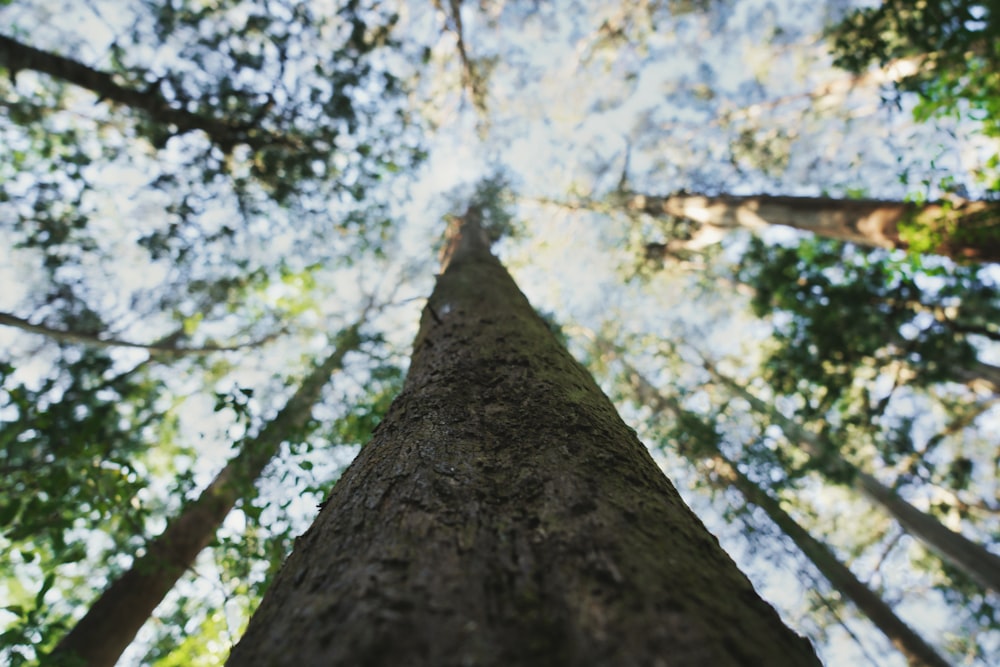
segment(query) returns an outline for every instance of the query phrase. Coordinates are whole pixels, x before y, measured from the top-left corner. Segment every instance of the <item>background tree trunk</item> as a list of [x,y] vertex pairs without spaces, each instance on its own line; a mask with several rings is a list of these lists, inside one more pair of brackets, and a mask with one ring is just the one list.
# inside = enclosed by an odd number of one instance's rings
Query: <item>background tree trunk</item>
[[192,112],[168,101],[154,84],[143,90],[120,84],[112,74],[92,68],[75,60],[38,49],[0,34],[0,64],[8,69],[14,77],[20,69],[36,71],[89,90],[97,95],[100,100],[107,100],[145,113],[155,122],[176,126],[178,134],[200,129],[226,153],[242,142],[257,149],[272,144],[289,144],[286,138],[259,128],[253,128],[232,124],[224,120]]
[[752,394],[744,387],[715,369],[714,365],[704,360],[703,365],[719,383],[724,385],[729,391],[747,401],[753,410],[764,415],[781,428],[789,440],[812,458],[829,461],[835,476],[840,478],[845,472],[853,487],[876,506],[896,520],[904,530],[941,558],[962,571],[986,590],[1000,591],[1000,557],[990,552],[983,546],[948,528],[933,516],[916,508],[874,477],[858,469],[827,446],[813,433],[784,416],[774,408]]
[[[750,196],[708,195],[681,193],[667,196],[633,195],[626,200],[625,207],[634,211],[641,211],[654,217],[666,215],[698,222],[702,227],[692,240],[677,242],[696,250],[720,239],[719,231],[740,227],[758,229],[770,225],[784,225],[825,237],[866,246],[906,250],[910,244],[900,236],[902,225],[909,225],[934,239],[927,251],[962,261],[1000,262],[1000,206],[992,202],[979,201],[935,202],[919,205],[906,202],[865,199],[844,199],[756,195]],[[699,234],[707,235],[707,241],[699,241]]]
[[993,394],[1000,393],[1000,367],[976,360],[968,369],[958,366],[951,369],[956,382],[968,385],[972,388]]
[[475,209],[471,209],[445,249],[445,268],[424,311],[406,383],[370,442],[344,474],[313,526],[299,540],[230,658],[229,665],[551,666],[556,665],[819,665],[809,644],[786,628],[688,508],[584,368],[561,345],[490,252]]
[[359,342],[357,323],[340,335],[334,352],[310,373],[284,407],[256,436],[244,442],[238,454],[232,458],[196,500],[189,502],[160,535],[147,543],[144,554],[136,558],[131,567],[114,581],[93,604],[87,613],[57,645],[50,657],[89,667],[113,667],[151,614],[184,573],[193,565],[197,556],[212,540],[226,516],[279,450],[281,443],[300,434],[310,418],[312,409],[333,372],[341,367],[345,353],[357,349]]
[[910,667],[949,667],[949,663],[915,631],[899,618],[884,600],[861,581],[843,564],[827,546],[815,538],[782,509],[779,503],[744,475],[727,459],[718,452],[713,455],[714,471],[738,489],[750,503],[761,508],[769,517],[795,544],[799,549],[840,594],[853,602],[857,607],[905,657]]
[[[698,442],[695,451],[680,452],[693,464],[697,465],[707,460],[711,462],[712,471],[726,483],[736,488],[749,503],[762,509],[780,530],[788,537],[840,594],[853,602],[858,608],[906,658],[910,667],[950,667],[948,663],[918,634],[896,615],[888,604],[854,575],[825,544],[815,538],[790,515],[781,508],[780,503],[745,475],[712,443]],[[649,407],[661,418],[677,418],[685,411],[676,398],[663,395],[637,370],[625,364],[631,386],[639,403]],[[701,420],[699,416],[688,413],[694,419]]]

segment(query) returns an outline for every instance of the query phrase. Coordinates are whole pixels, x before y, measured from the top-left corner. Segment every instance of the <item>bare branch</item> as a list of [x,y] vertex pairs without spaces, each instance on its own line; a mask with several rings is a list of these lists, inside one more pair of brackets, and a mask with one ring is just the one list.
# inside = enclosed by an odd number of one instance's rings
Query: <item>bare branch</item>
[[80,344],[98,347],[121,347],[146,350],[152,355],[163,356],[174,356],[197,355],[236,350],[258,346],[270,341],[284,333],[282,329],[256,340],[234,346],[207,345],[195,348],[177,347],[173,342],[139,343],[101,336],[93,333],[84,333],[57,329],[39,324],[35,324],[9,313],[0,312],[0,325],[16,328],[27,332],[45,336],[59,342]]

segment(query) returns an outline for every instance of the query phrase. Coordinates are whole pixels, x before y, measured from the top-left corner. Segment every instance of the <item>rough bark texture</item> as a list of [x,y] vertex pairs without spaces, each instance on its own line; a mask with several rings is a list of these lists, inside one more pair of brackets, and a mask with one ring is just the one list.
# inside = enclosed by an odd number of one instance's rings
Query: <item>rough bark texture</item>
[[[718,477],[737,489],[749,503],[762,509],[769,517],[795,544],[839,593],[854,603],[906,658],[911,667],[950,667],[948,663],[895,613],[882,599],[855,576],[826,545],[815,538],[790,515],[781,508],[780,503],[742,473],[718,448],[701,443],[705,450],[680,452],[696,465],[710,460],[712,470]],[[632,387],[639,402],[665,418],[676,418],[685,410],[676,398],[662,395],[640,372],[626,365]]]
[[199,129],[209,136],[214,143],[227,152],[237,144],[244,143],[256,148],[268,145],[289,143],[284,137],[250,126],[234,124],[224,120],[192,112],[172,103],[153,86],[145,90],[141,90],[120,84],[113,75],[90,67],[74,60],[34,48],[0,34],[0,66],[6,67],[14,77],[21,70],[36,71],[92,91],[101,99],[117,103],[144,112],[153,120],[168,126],[173,125],[179,134]]
[[871,501],[874,505],[894,518],[904,530],[941,558],[962,571],[986,590],[1000,592],[1000,557],[992,553],[983,546],[948,528],[933,516],[916,508],[871,475],[859,470],[849,462],[834,453],[832,457],[817,436],[789,419],[731,379],[721,374],[706,361],[705,368],[732,392],[747,401],[755,411],[769,415],[773,423],[779,426],[788,438],[810,457],[828,461],[837,477],[849,477],[854,488]]
[[[684,193],[661,197],[635,194],[626,204],[630,209],[643,211],[655,217],[666,214],[700,223],[710,244],[719,239],[718,231],[740,227],[757,229],[770,225],[784,225],[826,237],[861,245],[906,250],[910,245],[901,235],[905,226],[922,236],[928,252],[948,256],[959,261],[1000,262],[1000,204],[985,201],[933,202],[921,205],[895,201],[772,196],[712,196]],[[697,237],[682,243],[694,249],[708,243],[700,243]]]
[[312,408],[332,373],[342,365],[344,354],[358,347],[357,327],[351,327],[340,337],[336,350],[310,374],[274,419],[265,426],[257,436],[247,441],[197,499],[187,504],[161,535],[147,543],[144,554],[136,558],[131,567],[110,585],[90,608],[87,613],[59,643],[50,656],[53,662],[91,667],[113,667],[159,603],[194,562],[199,553],[211,542],[226,516],[249,485],[255,481],[286,439],[302,429],[310,417]]
[[590,376],[558,342],[489,250],[472,215],[446,253],[448,264],[424,310],[406,384],[372,439],[344,474],[311,529],[300,538],[227,663],[232,666],[447,666],[818,665],[810,644],[787,629],[687,507]]

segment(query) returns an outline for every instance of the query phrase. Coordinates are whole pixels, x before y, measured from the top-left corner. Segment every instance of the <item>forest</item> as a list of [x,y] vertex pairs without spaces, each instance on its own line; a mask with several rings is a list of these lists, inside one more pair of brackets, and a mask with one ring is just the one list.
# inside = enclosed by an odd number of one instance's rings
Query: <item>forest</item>
[[1000,4],[995,0],[555,0],[314,0],[0,0],[0,663],[19,666],[400,665],[871,665],[892,666],[1000,665]]

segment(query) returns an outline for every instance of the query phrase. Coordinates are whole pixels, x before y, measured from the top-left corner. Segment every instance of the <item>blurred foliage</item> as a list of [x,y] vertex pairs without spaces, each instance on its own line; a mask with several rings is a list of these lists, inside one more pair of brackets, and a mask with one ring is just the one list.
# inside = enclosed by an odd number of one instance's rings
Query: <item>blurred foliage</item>
[[369,442],[374,431],[383,418],[396,395],[401,391],[405,375],[401,369],[395,366],[375,366],[371,371],[370,390],[365,397],[350,407],[349,411],[335,424],[335,435],[340,442],[363,445]]
[[[84,301],[99,301],[94,272],[106,272],[122,257],[140,263],[134,249],[143,248],[159,284],[133,296],[163,311],[179,306],[193,290],[213,290],[212,283],[264,278],[283,257],[293,271],[318,260],[351,263],[364,252],[381,252],[392,226],[386,202],[367,194],[387,177],[410,171],[422,158],[420,126],[406,109],[406,61],[393,55],[403,48],[390,37],[398,18],[383,6],[354,0],[316,8],[292,2],[148,2],[131,6],[117,22],[125,27],[99,56],[97,67],[133,93],[130,106],[115,100],[80,101],[80,83],[22,71],[16,80],[0,77],[0,146],[0,229],[29,262],[41,264],[50,281],[93,294]],[[163,119],[161,108],[209,119],[206,131],[186,131]],[[28,31],[34,48],[64,50],[65,45],[43,43],[50,31]],[[279,234],[292,252],[280,254],[262,252]],[[218,136],[214,129],[222,124],[230,134]]]
[[[799,429],[812,434],[823,455],[777,461],[780,474],[794,480],[816,470],[830,483],[851,484],[856,469],[879,470],[894,477],[893,487],[933,498],[928,511],[953,528],[953,520],[988,526],[994,504],[988,490],[995,482],[995,444],[966,431],[992,403],[962,385],[985,385],[989,395],[998,393],[996,368],[980,360],[981,351],[999,340],[1000,307],[994,273],[989,268],[960,266],[945,260],[863,249],[818,238],[803,238],[793,245],[771,245],[754,238],[736,269],[736,280],[752,289],[751,303],[755,313],[773,322],[771,338],[765,345],[758,385],[764,379],[766,405],[782,405],[789,416],[762,415],[765,424],[780,427],[794,449]],[[990,638],[1000,631],[1000,618],[990,596],[954,568],[921,550],[913,552],[909,561],[962,617],[966,634],[954,635],[946,648],[988,662],[995,651]],[[970,508],[963,499],[986,504],[986,513]],[[752,448],[746,451],[756,461],[757,451]]]
[[501,171],[496,172],[482,179],[476,183],[471,196],[462,197],[468,208],[478,210],[482,218],[481,223],[494,242],[501,238],[515,236],[517,232],[512,211],[515,197],[511,187],[511,176]]
[[757,316],[776,315],[775,346],[764,365],[765,378],[780,392],[790,394],[804,389],[806,384],[825,387],[822,411],[847,392],[860,368],[904,374],[907,383],[924,386],[941,381],[964,381],[962,370],[976,368],[975,335],[995,340],[1000,334],[996,326],[1000,312],[995,285],[980,269],[941,263],[923,266],[919,257],[900,258],[881,250],[863,250],[830,240],[809,237],[793,247],[770,245],[753,238],[737,269],[737,280],[753,288],[752,306]]
[[33,570],[43,574],[42,584],[31,603],[6,606],[18,619],[4,632],[1,643],[13,656],[26,655],[25,646],[47,647],[57,636],[55,629],[63,626],[66,608],[52,609],[46,601],[50,590],[74,600],[74,564],[130,550],[146,532],[146,521],[157,508],[148,501],[150,449],[159,447],[164,454],[171,445],[174,416],[160,412],[162,386],[139,370],[117,371],[105,353],[86,351],[81,354],[68,353],[58,373],[44,378],[38,388],[17,380],[11,363],[0,366],[0,547],[0,576],[7,584]]
[[7,364],[1,370],[4,419],[0,433],[2,444],[3,497],[0,512],[7,540],[27,548],[66,552],[69,547],[66,534],[71,528],[105,528],[113,520],[128,537],[141,525],[144,513],[136,497],[145,484],[141,461],[143,452],[157,441],[150,439],[150,424],[154,422],[159,435],[169,436],[169,417],[156,411],[161,386],[140,374],[129,371],[114,373],[107,355],[88,351],[66,364],[62,375],[45,378],[37,390],[10,379],[14,366]]
[[[984,134],[1000,138],[1000,4],[995,0],[928,0],[917,2],[906,0],[885,0],[877,6],[856,9],[828,31],[837,65],[858,74],[874,63],[882,67],[902,58],[919,58],[918,67],[898,82],[897,91],[917,94],[919,102],[914,109],[915,118],[920,121],[939,116],[971,119],[981,123]],[[999,155],[993,155],[980,177],[988,191],[1000,191],[1000,173],[997,168]]]
[[[125,34],[116,35],[106,54],[105,70],[127,94],[131,108],[125,109],[136,135],[145,139],[159,152],[195,127],[179,127],[172,119],[190,117],[207,140],[175,145],[170,156],[175,159],[184,152],[205,185],[228,175],[240,189],[252,181],[280,202],[321,185],[332,185],[359,200],[369,179],[409,166],[415,154],[400,133],[389,143],[373,129],[393,122],[404,129],[410,121],[397,101],[404,91],[398,73],[387,68],[380,52],[399,46],[390,36],[398,17],[377,3],[348,0],[329,13],[296,2],[243,0],[206,4],[198,1],[162,2],[147,0],[129,11],[131,26]],[[15,105],[30,110],[32,99],[12,92]],[[163,185],[178,177],[166,172],[153,182]],[[98,84],[73,77],[71,82],[93,88]],[[36,105],[36,113],[51,114],[53,107]],[[23,112],[12,119],[23,124]],[[125,103],[112,100],[116,111]]]

